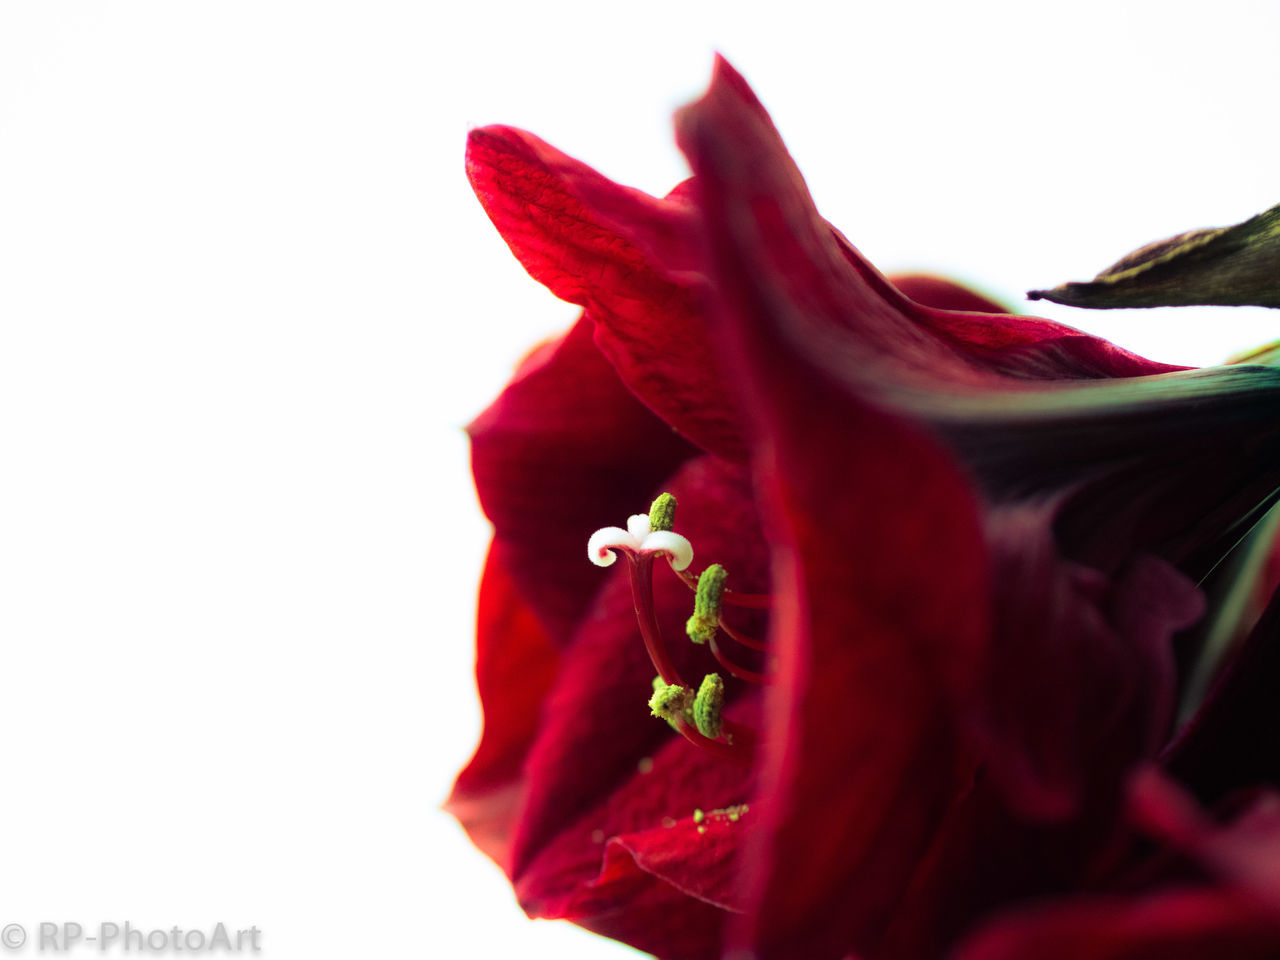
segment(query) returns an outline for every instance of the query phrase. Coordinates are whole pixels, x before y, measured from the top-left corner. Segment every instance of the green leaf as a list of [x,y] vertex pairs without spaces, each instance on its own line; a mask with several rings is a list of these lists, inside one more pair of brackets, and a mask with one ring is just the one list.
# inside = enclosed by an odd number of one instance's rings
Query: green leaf
[[1231,227],[1194,230],[1144,246],[1123,258],[1089,282],[1070,282],[1050,290],[1029,291],[1028,297],[1079,307],[1102,309],[1189,305],[1249,305],[1280,307],[1280,205]]

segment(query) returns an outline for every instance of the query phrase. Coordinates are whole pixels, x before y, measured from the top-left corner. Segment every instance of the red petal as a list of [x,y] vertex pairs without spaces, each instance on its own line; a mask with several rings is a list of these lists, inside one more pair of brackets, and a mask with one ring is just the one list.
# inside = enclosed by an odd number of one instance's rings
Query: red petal
[[1009,314],[1008,308],[957,283],[936,276],[920,274],[893,275],[888,278],[894,287],[917,304],[939,310],[972,312],[988,314]]
[[544,700],[558,667],[559,653],[544,632],[528,604],[523,601],[506,571],[490,554],[481,583],[477,629],[477,682],[484,713],[484,727],[481,741],[467,767],[459,774],[446,807],[466,828],[473,842],[504,869],[509,869],[510,844],[523,782],[522,766],[537,725]]
[[597,325],[596,340],[629,387],[667,423],[705,449],[739,460],[744,452],[738,413],[726,396],[706,334],[704,317],[695,302],[702,281],[693,213],[680,188],[664,201],[616,184],[530,134],[498,125],[471,132],[466,163],[472,184],[492,220],[529,273],[563,299],[583,305]]
[[736,856],[742,835],[755,825],[751,812],[735,823],[719,822],[699,834],[692,819],[695,809],[711,810],[744,802],[751,787],[751,772],[741,765],[731,764],[669,736],[654,748],[645,765],[633,764],[615,781],[610,792],[593,793],[590,805],[562,823],[560,829],[516,877],[516,889],[525,908],[533,915],[578,919],[609,907],[610,864],[606,855],[626,851],[636,867],[664,881],[680,893],[725,909],[742,909],[745,891]]
[[1270,923],[1238,895],[1216,890],[1186,889],[1126,901],[1118,898],[1067,901],[1013,914],[996,920],[969,939],[956,956],[956,960],[1193,960],[1216,958],[1239,960],[1274,958],[1280,949],[1280,927]]
[[1276,923],[1280,924],[1280,795],[1273,790],[1259,791],[1252,796],[1246,808],[1227,824],[1217,824],[1202,814],[1192,796],[1154,767],[1134,778],[1131,787],[1131,810],[1138,825],[1154,836],[1196,859],[1204,868],[1220,880],[1253,898],[1259,908],[1269,911]]
[[562,340],[539,349],[527,359],[499,398],[470,425],[473,472],[482,507],[495,527],[494,551],[556,643],[564,643],[602,582],[597,569],[586,560],[585,544],[592,531],[644,510],[659,484],[694,451],[629,394],[591,341],[591,323],[583,318]]
[[987,522],[993,559],[994,608],[997,612],[985,687],[970,716],[980,718],[979,736],[989,747],[990,769],[1022,813],[1041,818],[1061,818],[1078,812],[1083,803],[1114,805],[1124,772],[1135,763],[1152,756],[1167,735],[1175,683],[1171,640],[1175,632],[1200,618],[1204,602],[1196,586],[1163,561],[1150,557],[1139,558],[1114,579],[1063,560],[1050,540],[1048,509],[1008,508],[995,512]]
[[[824,377],[811,352],[829,348],[886,362],[904,341],[911,364],[959,366],[945,348],[912,328],[846,266],[768,121],[740,78],[721,63],[708,97],[680,115],[678,136],[695,170],[725,305],[722,335],[759,421],[758,484],[775,550],[772,640],[779,653],[777,684],[770,692],[761,794],[773,802],[764,837],[746,868],[759,870],[760,889],[749,935],[759,955],[822,958],[869,946],[877,939],[959,787],[968,763],[947,713],[948,693],[981,664],[986,628],[986,565],[975,501],[953,460],[915,427],[873,409]],[[854,349],[837,341],[857,325]]]
[[660,878],[644,870],[619,846],[610,844],[601,874],[598,899],[573,917],[574,922],[588,929],[660,957],[684,960],[717,960],[722,956],[725,912],[717,906],[686,895]]
[[516,877],[515,886],[522,905],[531,915],[564,918],[663,957],[719,957],[725,911],[740,907],[744,884],[738,860],[742,834],[751,827],[750,813],[734,824],[723,817],[708,817],[700,834],[691,816],[696,807],[707,809],[745,799],[750,789],[750,771],[709,755],[678,738],[667,737],[642,770],[634,765],[604,793],[593,792],[590,806],[566,822]]
[[[1010,389],[1026,380],[1126,376],[1178,369],[1141,359],[1101,340],[1046,320],[937,310],[915,304],[897,291],[819,216],[799,174],[764,111],[741,77],[720,60],[707,97],[682,113],[679,122],[682,144],[702,135],[716,166],[694,167],[697,175],[737,184],[745,196],[738,210],[704,210],[709,230],[738,236],[759,255],[752,268],[786,279],[776,290],[755,289],[755,295],[776,297],[773,309],[787,320],[787,340],[815,366],[864,390],[881,392],[890,387]],[[720,185],[699,185],[704,194]],[[721,216],[734,216],[733,223],[722,223]],[[785,235],[787,242],[769,242]],[[729,269],[747,269],[740,262]]]

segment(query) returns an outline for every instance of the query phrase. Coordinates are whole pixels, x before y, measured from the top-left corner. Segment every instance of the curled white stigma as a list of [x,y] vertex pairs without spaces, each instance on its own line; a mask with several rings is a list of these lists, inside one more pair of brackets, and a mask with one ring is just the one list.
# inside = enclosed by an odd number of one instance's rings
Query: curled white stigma
[[683,536],[670,531],[655,531],[646,536],[641,544],[641,553],[655,553],[664,552],[668,554],[671,566],[676,572],[683,571],[691,564],[693,557],[693,549],[689,540]]
[[606,567],[611,565],[617,560],[613,547],[639,552],[642,542],[628,531],[618,527],[606,527],[598,530],[589,537],[587,550],[589,559],[597,566]]
[[672,568],[677,572],[685,570],[693,560],[693,549],[689,539],[670,531],[651,531],[649,515],[637,514],[628,518],[626,530],[616,527],[605,527],[592,534],[589,540],[587,550],[589,559],[597,566],[608,567],[616,561],[616,549],[626,550],[639,555],[663,553],[667,554]]
[[627,530],[638,542],[642,542],[651,532],[650,522],[648,514],[639,514],[628,517],[627,524]]

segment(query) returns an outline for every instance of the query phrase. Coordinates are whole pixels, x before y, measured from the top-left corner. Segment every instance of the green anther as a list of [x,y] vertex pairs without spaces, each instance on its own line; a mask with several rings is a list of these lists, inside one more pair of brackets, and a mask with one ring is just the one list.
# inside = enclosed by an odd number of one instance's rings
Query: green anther
[[703,571],[699,578],[695,599],[695,611],[686,623],[686,633],[696,643],[704,644],[713,638],[716,632],[721,612],[721,603],[727,572],[720,564],[712,564]]
[[713,673],[705,676],[693,703],[693,715],[695,726],[702,735],[710,739],[718,739],[722,730],[722,714],[724,703],[724,683],[719,674]]
[[664,492],[653,501],[649,514],[650,531],[672,531],[674,524],[674,516],[677,503],[676,498],[669,493]]
[[701,824],[705,818],[705,814],[700,808],[696,808],[692,817],[694,824]]
[[654,680],[654,692],[648,704],[653,715],[664,719],[673,724],[680,719],[687,719],[694,699],[692,692],[688,688],[678,685],[668,685],[659,678]]

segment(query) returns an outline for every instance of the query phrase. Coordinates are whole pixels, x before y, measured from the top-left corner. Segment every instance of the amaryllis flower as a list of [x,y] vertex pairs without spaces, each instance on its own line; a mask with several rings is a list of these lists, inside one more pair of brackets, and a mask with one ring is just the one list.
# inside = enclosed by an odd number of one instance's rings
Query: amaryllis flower
[[[467,173],[488,214],[529,273],[585,312],[569,334],[532,352],[501,396],[471,426],[476,485],[495,534],[481,586],[477,669],[486,727],[475,757],[459,777],[449,805],[479,846],[505,869],[530,915],[566,918],[664,957],[857,957],[1170,956],[1177,942],[1227,945],[1226,956],[1280,949],[1280,903],[1257,895],[1277,861],[1276,816],[1248,820],[1260,854],[1243,844],[1230,792],[1275,780],[1280,751],[1242,745],[1255,722],[1277,747],[1276,698],[1246,663],[1272,667],[1276,613],[1260,617],[1273,524],[1262,522],[1280,491],[1280,373],[1258,365],[1186,370],[1152,362],[1052,321],[1006,315],[997,305],[939,279],[885,279],[820,215],[766,113],[739,75],[720,61],[708,94],[677,116],[677,136],[695,175],[661,200],[615,184],[524,131],[495,126],[471,133]],[[1035,952],[1068,927],[1075,952]]]

